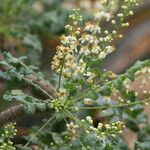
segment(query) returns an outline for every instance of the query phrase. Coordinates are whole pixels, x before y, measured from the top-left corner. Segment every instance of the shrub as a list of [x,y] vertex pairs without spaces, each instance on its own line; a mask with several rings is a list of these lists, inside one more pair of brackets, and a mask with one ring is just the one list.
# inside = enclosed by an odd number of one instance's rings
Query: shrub
[[[120,27],[124,27],[129,25],[129,23],[125,22],[125,18],[133,14],[132,8],[138,4],[137,0],[124,0],[121,9],[117,13],[115,8],[117,2],[113,0],[112,1],[100,0],[101,12],[96,12],[93,21],[87,23],[83,28],[81,24],[82,18],[78,9],[74,9],[72,13],[69,16],[69,24],[66,25],[67,34],[61,36],[61,45],[56,48],[56,53],[51,64],[52,70],[56,73],[54,77],[55,81],[53,84],[46,80],[38,68],[32,65],[26,65],[26,57],[21,57],[17,58],[6,52],[3,52],[3,59],[0,64],[3,69],[0,73],[0,77],[7,80],[16,80],[16,82],[24,82],[37,90],[43,96],[27,94],[21,90],[15,89],[8,91],[4,94],[3,99],[12,103],[16,101],[18,104],[7,109],[7,110],[0,113],[0,125],[12,120],[18,116],[25,114],[34,115],[38,112],[49,113],[49,118],[43,118],[43,123],[42,127],[34,126],[31,133],[26,137],[27,143],[23,145],[20,144],[15,146],[21,149],[38,149],[67,150],[71,149],[96,150],[111,150],[128,149],[128,146],[124,140],[122,133],[125,127],[137,132],[139,136],[135,145],[135,149],[149,149],[149,142],[150,138],[149,133],[149,124],[146,116],[143,111],[144,105],[148,103],[150,99],[148,91],[144,91],[144,98],[140,99],[137,92],[132,89],[131,83],[137,80],[143,79],[146,72],[149,74],[150,60],[140,61],[137,62],[123,74],[117,75],[110,71],[102,70],[101,67],[106,56],[115,51],[115,47],[112,44],[115,38],[120,38],[123,36],[119,32]],[[112,24],[112,30],[102,30],[101,26],[102,20]],[[105,118],[105,122],[101,119],[94,119],[100,115],[100,118]],[[141,130],[139,124],[144,124],[144,126]],[[141,85],[145,84],[144,81]]]

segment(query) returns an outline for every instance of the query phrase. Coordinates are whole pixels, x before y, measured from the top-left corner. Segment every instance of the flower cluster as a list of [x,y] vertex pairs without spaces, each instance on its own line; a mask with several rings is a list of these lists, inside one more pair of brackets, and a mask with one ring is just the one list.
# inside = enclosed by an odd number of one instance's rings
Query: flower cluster
[[[80,51],[86,55],[87,55],[91,53],[95,53],[98,54],[100,59],[104,59],[108,54],[112,53],[115,49],[112,45],[107,45],[113,41],[114,37],[119,36],[117,37],[122,37],[122,35],[116,35],[118,34],[116,30],[117,29],[115,29],[112,31],[105,30],[104,32],[105,36],[102,36],[101,29],[99,26],[101,22],[102,21],[104,20],[108,21],[106,22],[111,21],[112,25],[114,25],[114,28],[118,27],[119,26],[128,26],[129,24],[128,22],[126,23],[123,22],[124,18],[129,15],[133,15],[133,12],[129,10],[127,10],[133,5],[137,5],[137,1],[127,0],[125,1],[123,7],[122,5],[123,13],[119,13],[117,14],[118,18],[114,19],[113,13],[116,9],[115,8],[116,4],[114,1],[110,1],[104,0],[102,1],[100,1],[102,7],[100,12],[96,12],[94,16],[95,16],[95,22],[94,24],[90,23],[87,24],[85,28],[86,33],[81,37],[81,43],[86,43],[84,46],[84,50]],[[111,9],[114,8],[114,10]],[[98,36],[95,35],[97,34]],[[129,6],[130,4],[130,7]]]
[[69,16],[70,22],[70,24],[66,25],[65,28],[67,29],[68,33],[68,35],[66,36],[63,35],[61,38],[61,45],[57,47],[57,51],[56,54],[53,59],[52,65],[52,69],[56,70],[57,73],[62,75],[67,78],[71,77],[73,71],[76,68],[77,64],[74,53],[77,51],[78,42],[77,37],[80,33],[80,28],[78,26],[79,22],[83,21],[82,20],[82,16],[79,14],[79,10],[76,10],[74,9],[72,14]]
[[106,137],[110,136],[115,137],[115,135],[119,133],[119,134],[122,133],[122,129],[125,128],[124,124],[120,121],[115,122],[110,124],[105,124],[99,123],[97,128],[93,126],[93,121],[91,117],[89,115],[88,117],[87,115],[86,120],[82,120],[82,122],[84,125],[86,129],[87,134],[88,133],[93,133],[97,135],[95,136],[99,139],[103,139],[104,141]]
[[100,137],[101,135],[105,137],[109,136],[109,135],[114,137],[117,133],[122,133],[122,129],[125,128],[124,124],[120,121],[116,121],[118,122],[115,122],[111,124],[106,124],[104,125],[101,123],[98,124],[97,133]]
[[[95,18],[95,22],[93,23],[87,23],[84,29],[85,32],[82,35],[80,39],[80,41],[82,45],[80,52],[81,53],[83,53],[85,55],[91,54],[95,54],[99,55],[100,59],[102,59],[106,57],[106,52],[109,53],[110,53],[115,50],[114,49],[112,46],[107,46],[105,50],[106,51],[103,51],[103,47],[102,42],[105,41],[110,41],[111,39],[111,37],[109,36],[102,38],[101,31],[100,23],[102,19],[103,20],[109,21],[112,17],[112,13],[113,11],[111,10],[114,4],[115,6],[116,4],[114,2],[110,1],[109,2],[105,1],[99,1],[100,5],[101,5],[101,9],[94,14]],[[104,33],[108,34],[107,32]],[[106,6],[107,4],[107,8]]]
[[[94,14],[96,12],[100,10],[103,10],[104,9],[103,4],[107,3],[108,1],[108,0],[107,1],[105,0],[98,0],[94,1],[88,0],[82,0],[78,2],[80,3],[79,4],[80,8],[88,12],[90,12],[90,14]],[[111,10],[111,11],[115,11],[117,9],[118,5],[118,0],[113,1],[115,0],[109,0],[110,3],[111,2],[112,3]]]
[[3,150],[7,150],[12,149],[10,150],[15,150],[17,149],[13,146],[13,142],[10,140],[16,135],[17,131],[15,127],[15,123],[11,123],[7,125],[6,125],[3,130],[3,133],[1,134],[0,141],[0,149]]
[[[72,14],[69,17],[70,21],[68,25],[64,26],[68,32],[69,33],[65,36],[66,35],[61,36],[61,45],[57,47],[57,51],[56,54],[53,59],[52,65],[52,69],[56,71],[59,75],[64,77],[65,78],[70,78],[74,76],[78,76],[83,75],[88,83],[93,83],[94,79],[96,76],[94,72],[90,70],[86,63],[87,62],[86,57],[90,56],[92,60],[93,59],[98,59],[103,60],[106,56],[116,50],[115,49],[115,48],[112,44],[113,39],[116,37],[122,37],[121,33],[118,35],[117,31],[118,27],[124,26],[128,26],[130,24],[126,22],[124,22],[124,18],[129,15],[133,15],[133,12],[131,12],[130,7],[133,5],[137,5],[137,4],[136,0],[125,0],[122,7],[123,12],[117,14],[117,18],[115,18],[113,14],[116,10],[117,6],[116,8],[118,2],[103,0],[104,1],[99,1],[100,6],[100,11],[98,11],[94,13],[95,21],[86,23],[85,27],[82,32],[79,26],[79,24],[82,20],[82,16],[79,14],[79,10],[74,9]],[[111,22],[114,28],[112,31],[105,30],[103,34],[101,27],[101,22],[104,21]]]
[[60,112],[68,108],[68,106],[65,100],[59,99],[53,99],[51,102],[51,103],[50,107],[55,109],[57,111],[55,112]]

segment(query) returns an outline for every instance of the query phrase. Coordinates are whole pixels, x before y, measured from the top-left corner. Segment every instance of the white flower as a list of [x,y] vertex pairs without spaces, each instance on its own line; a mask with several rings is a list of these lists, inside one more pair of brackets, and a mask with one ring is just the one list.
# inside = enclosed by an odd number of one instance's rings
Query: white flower
[[103,10],[102,12],[99,12],[95,13],[95,19],[97,20],[101,20],[104,14]]
[[66,96],[66,89],[60,89],[58,94],[59,94],[60,97],[62,97]]
[[83,66],[77,66],[75,72],[75,74],[79,75],[83,73],[85,71],[85,67]]
[[78,128],[78,125],[76,125],[72,122],[68,123],[70,124],[66,124],[67,129],[73,133],[76,133],[76,130],[74,129]]
[[106,53],[102,51],[101,53],[100,51],[99,58],[104,59],[105,58],[107,54]]
[[85,36],[85,40],[89,42],[89,43],[93,43],[94,41],[93,36],[88,34],[88,35]]
[[111,19],[111,14],[109,13],[105,13],[105,17],[107,22]]
[[77,40],[76,37],[72,36],[65,36],[67,37],[63,36],[61,38],[61,43],[66,46],[68,46],[72,49],[75,49],[77,44]]
[[63,69],[63,73],[62,73],[64,77],[68,78],[71,77],[71,73],[70,69],[66,68],[68,69]]
[[84,30],[90,32],[94,34],[100,34],[101,33],[101,29],[98,25],[94,25],[90,24],[88,26],[87,24]]
[[87,82],[92,83],[95,76],[96,76],[95,73],[89,71],[84,74],[87,78],[88,76],[87,81]]
[[99,12],[98,11],[95,15],[95,20],[102,20],[103,18],[108,22],[111,18],[111,14],[103,11]]
[[101,49],[100,46],[96,45],[93,45],[91,51],[93,53],[98,54]]
[[101,32],[101,28],[99,26],[95,26],[93,33],[96,34],[100,34]]
[[98,123],[98,129],[102,129],[103,125],[102,123]]
[[94,101],[90,98],[84,98],[84,104],[88,106],[92,106],[94,103]]
[[112,53],[114,51],[114,47],[112,46],[108,46],[106,47],[107,53]]
[[86,119],[91,125],[93,122],[92,118],[89,116],[87,116]]
[[87,46],[83,46],[83,48],[82,46],[79,53],[82,54],[86,55],[90,54],[90,51],[88,47]]
[[94,25],[90,24],[88,25],[86,25],[84,29],[84,30],[89,32],[93,32],[94,28]]

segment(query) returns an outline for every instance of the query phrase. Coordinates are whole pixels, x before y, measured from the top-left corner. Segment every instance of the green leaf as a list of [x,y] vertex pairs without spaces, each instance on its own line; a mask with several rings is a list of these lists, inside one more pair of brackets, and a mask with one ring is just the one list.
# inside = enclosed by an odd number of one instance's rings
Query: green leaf
[[98,58],[93,59],[92,57],[88,56],[87,59],[87,66],[91,67],[92,66],[96,65],[100,67],[102,63],[102,60]]
[[61,138],[60,134],[53,132],[52,133],[52,137],[54,141],[54,142],[58,144],[59,142],[60,144],[62,140],[62,136]]
[[46,111],[46,104],[44,103],[37,103],[36,105],[37,109],[38,109],[43,112]]
[[128,100],[132,102],[135,102],[136,98],[135,93],[136,92],[132,90],[128,92],[127,95]]
[[4,52],[3,54],[4,58],[7,62],[11,64],[16,65],[20,64],[20,63],[19,59],[16,58],[11,55],[10,53]]
[[138,116],[143,110],[143,106],[139,104],[138,104],[134,106],[133,105],[132,110],[128,109],[127,108],[126,112],[128,115],[129,116],[133,118],[139,117]]
[[136,142],[136,147],[143,150],[150,150],[150,140],[148,141],[140,142]]
[[28,147],[24,147],[23,145],[19,144],[18,144],[15,146],[21,150],[32,150],[32,149]]
[[122,82],[118,79],[115,79],[113,82],[114,87],[119,90],[121,90],[122,86]]
[[130,72],[128,72],[125,74],[127,78],[128,78],[132,81],[134,81],[135,77],[134,73]]
[[130,119],[127,119],[126,122],[126,127],[130,129],[135,132],[138,132],[139,130],[138,124],[134,121]]
[[24,105],[24,110],[27,114],[32,115],[35,113],[36,109],[35,110],[35,105],[30,103],[28,103]]
[[36,35],[27,34],[24,38],[23,40],[23,44],[32,49],[38,50],[40,53],[42,51],[42,47],[41,43],[39,39]]
[[100,69],[96,68],[92,68],[91,71],[91,72],[96,73],[94,74],[98,77],[101,77],[101,74]]
[[103,96],[110,96],[111,95],[111,91],[110,87],[106,86],[103,86],[100,91],[100,94]]
[[10,80],[11,79],[10,75],[6,72],[4,72],[0,70],[0,78],[7,80]]
[[70,83],[66,83],[64,86],[64,88],[70,91],[73,91],[75,88],[74,84]]
[[125,98],[127,97],[127,92],[125,88],[125,87],[122,86],[121,90],[120,91],[121,95]]

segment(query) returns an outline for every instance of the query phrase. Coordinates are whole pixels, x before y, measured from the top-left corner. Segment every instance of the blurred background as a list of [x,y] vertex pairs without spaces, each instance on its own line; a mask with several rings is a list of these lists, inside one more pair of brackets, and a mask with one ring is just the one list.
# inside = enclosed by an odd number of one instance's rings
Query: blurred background
[[[86,21],[90,20],[93,18],[92,14],[99,9],[98,1],[94,0],[0,0],[0,51],[7,51],[11,52],[15,56],[19,56],[26,55],[28,58],[28,63],[33,64],[39,66],[44,73],[47,79],[51,80],[51,72],[50,63],[55,52],[56,45],[59,45],[59,36],[65,33],[64,27],[67,22],[67,18],[72,8],[80,8],[83,16],[83,20]],[[142,4],[137,8],[135,10],[135,14],[131,17],[126,19],[131,25],[127,28],[121,29],[120,32],[125,36],[121,39],[117,39],[114,44],[118,50],[112,54],[105,59],[104,63],[103,68],[111,70],[118,74],[123,72],[138,60],[150,59],[150,0],[143,0]],[[7,89],[8,90],[14,88],[20,88],[20,87],[29,92],[31,88],[25,87],[22,83],[16,85],[16,81],[11,81],[7,82],[0,79],[0,99]],[[4,110],[8,105],[1,100],[0,111]],[[26,126],[33,123],[26,121],[26,125],[22,123],[22,126]],[[118,10],[122,1],[118,0]],[[35,120],[39,117],[35,118]],[[108,26],[109,29],[109,23]]]

